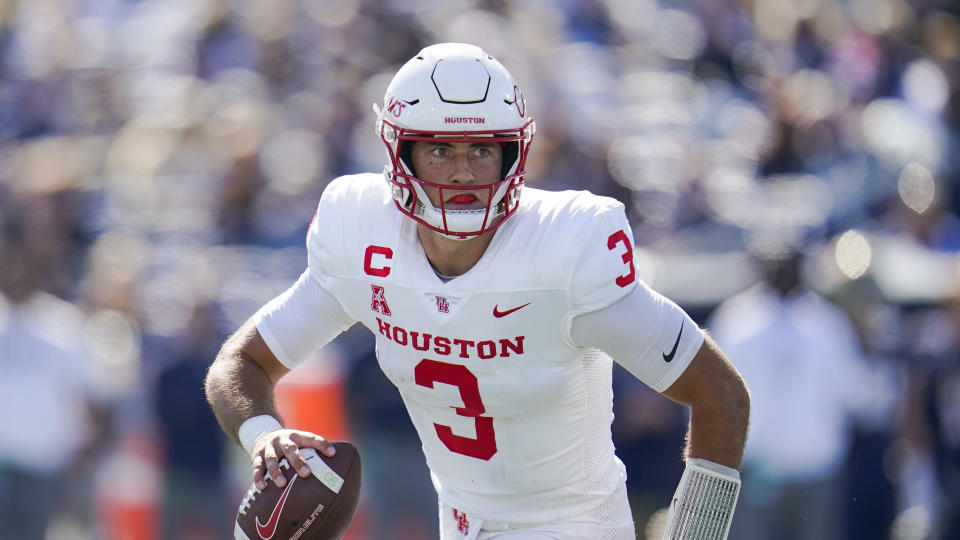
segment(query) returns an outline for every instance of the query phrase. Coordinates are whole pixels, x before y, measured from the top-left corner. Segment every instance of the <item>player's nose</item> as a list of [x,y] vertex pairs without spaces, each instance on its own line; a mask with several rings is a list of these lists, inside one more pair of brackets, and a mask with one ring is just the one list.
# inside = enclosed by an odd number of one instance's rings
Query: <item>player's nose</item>
[[477,177],[473,170],[467,153],[458,153],[453,160],[453,166],[451,170],[450,184],[469,185],[475,182]]

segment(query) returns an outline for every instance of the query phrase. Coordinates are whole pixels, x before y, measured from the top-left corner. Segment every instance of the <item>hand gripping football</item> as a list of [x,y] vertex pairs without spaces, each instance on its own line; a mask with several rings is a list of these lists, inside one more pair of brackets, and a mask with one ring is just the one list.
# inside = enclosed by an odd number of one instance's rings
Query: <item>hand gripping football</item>
[[357,508],[361,481],[361,464],[359,454],[355,446],[348,442],[334,441],[335,455],[332,459],[322,455],[310,448],[299,449],[311,469],[313,475],[303,478],[296,474],[284,458],[279,466],[287,481],[282,489],[270,480],[263,491],[258,491],[254,485],[249,488],[239,507],[234,532],[236,540],[315,540],[340,539],[345,534]]

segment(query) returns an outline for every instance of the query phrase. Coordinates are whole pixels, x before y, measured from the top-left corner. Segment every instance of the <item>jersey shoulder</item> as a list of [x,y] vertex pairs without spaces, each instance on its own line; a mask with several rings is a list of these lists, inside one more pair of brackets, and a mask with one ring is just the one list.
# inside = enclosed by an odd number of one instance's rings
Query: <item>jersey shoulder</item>
[[521,234],[528,246],[540,246],[544,249],[554,251],[560,248],[561,253],[568,253],[587,246],[593,241],[595,236],[616,223],[627,224],[623,204],[612,198],[596,195],[586,191],[561,191],[555,192],[525,187],[520,208],[514,218],[517,222],[513,225]]
[[347,271],[346,266],[348,250],[362,243],[385,241],[396,234],[398,217],[403,215],[396,211],[388,186],[382,175],[371,173],[340,176],[329,183],[322,195],[307,234],[308,263],[314,275],[344,275]]
[[511,227],[512,256],[529,264],[544,285],[568,289],[575,311],[587,311],[600,308],[617,300],[632,287],[635,276],[632,270],[632,233],[622,203],[612,198],[596,195],[586,191],[564,191],[556,192],[525,188],[520,208]]
[[609,197],[597,195],[585,190],[550,191],[532,188],[525,188],[521,202],[522,207],[519,213],[529,219],[534,219],[539,223],[548,223],[559,229],[569,228],[574,229],[587,225],[611,212],[623,212],[624,206],[620,201]]
[[371,173],[349,175],[341,176],[331,181],[325,189],[318,206],[318,213],[322,212],[327,216],[338,220],[350,217],[359,217],[356,212],[364,210],[372,210],[379,207],[393,205],[388,186],[382,175]]

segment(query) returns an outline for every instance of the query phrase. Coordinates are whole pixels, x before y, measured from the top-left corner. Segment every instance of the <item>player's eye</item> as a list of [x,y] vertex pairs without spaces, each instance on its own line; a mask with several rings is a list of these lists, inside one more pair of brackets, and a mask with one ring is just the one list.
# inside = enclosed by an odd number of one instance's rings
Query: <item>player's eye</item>
[[477,157],[487,159],[492,158],[497,156],[497,149],[495,145],[491,144],[483,144],[485,145],[478,146],[474,148],[474,155]]

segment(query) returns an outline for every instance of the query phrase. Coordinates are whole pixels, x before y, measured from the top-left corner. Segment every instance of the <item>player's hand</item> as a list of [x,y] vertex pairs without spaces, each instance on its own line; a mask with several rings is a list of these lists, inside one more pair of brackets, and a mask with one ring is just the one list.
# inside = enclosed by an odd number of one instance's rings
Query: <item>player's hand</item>
[[259,491],[267,488],[267,479],[272,479],[278,487],[283,487],[286,483],[285,477],[280,470],[280,463],[285,457],[292,468],[302,477],[307,477],[311,474],[311,470],[300,452],[299,448],[314,448],[328,457],[332,457],[335,452],[333,444],[322,437],[307,431],[288,429],[281,429],[261,435],[254,443],[251,454],[254,484]]

